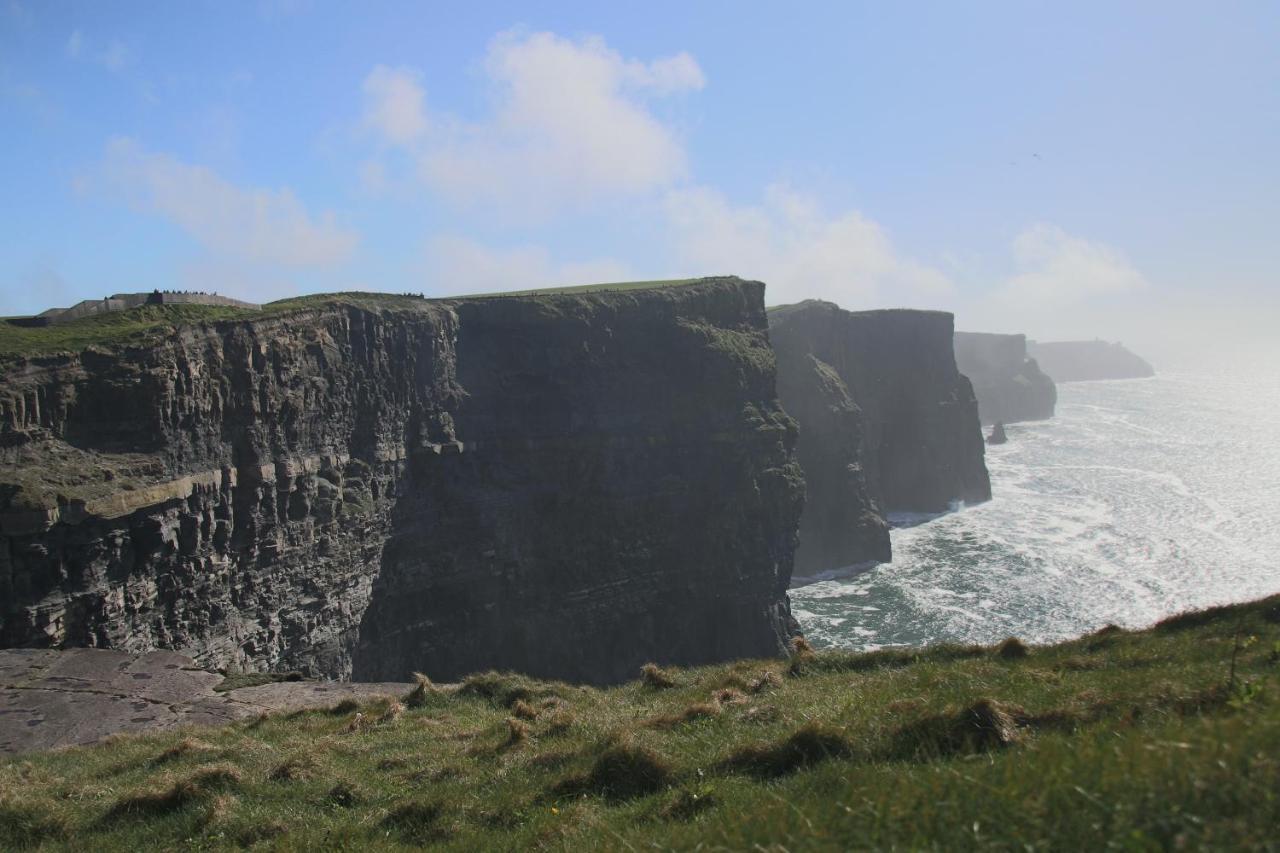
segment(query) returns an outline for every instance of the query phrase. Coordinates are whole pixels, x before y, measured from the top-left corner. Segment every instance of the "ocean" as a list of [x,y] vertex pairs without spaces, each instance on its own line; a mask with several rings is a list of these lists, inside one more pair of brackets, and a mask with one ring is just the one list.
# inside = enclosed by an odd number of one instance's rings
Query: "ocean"
[[944,642],[992,643],[1013,635],[1036,644],[1074,637],[1109,624],[1140,628],[1179,611],[1280,593],[1280,374],[1270,367],[1261,375],[1255,362],[1251,371],[1207,370],[1162,373],[1153,379],[1060,384],[1057,414],[1054,420],[1008,426],[1009,443],[986,450],[994,500],[940,516],[892,518],[893,562],[860,572],[838,574],[791,589],[793,611],[814,646],[859,649]]

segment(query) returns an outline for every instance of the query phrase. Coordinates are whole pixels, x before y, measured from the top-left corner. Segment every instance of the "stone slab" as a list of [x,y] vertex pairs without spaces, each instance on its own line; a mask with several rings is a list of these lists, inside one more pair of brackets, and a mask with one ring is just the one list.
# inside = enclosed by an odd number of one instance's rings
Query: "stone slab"
[[220,725],[266,713],[332,706],[347,698],[363,701],[379,696],[403,696],[414,686],[408,683],[280,682],[222,692],[213,690],[223,680],[221,675],[200,669],[190,657],[165,650],[136,655],[114,650],[92,649],[50,650],[0,650],[0,756],[93,743],[115,733],[135,733],[197,725]]

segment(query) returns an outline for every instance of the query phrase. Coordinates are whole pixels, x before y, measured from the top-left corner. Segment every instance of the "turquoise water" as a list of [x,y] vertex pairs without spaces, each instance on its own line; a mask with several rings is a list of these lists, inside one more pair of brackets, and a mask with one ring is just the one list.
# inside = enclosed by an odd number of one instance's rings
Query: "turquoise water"
[[795,587],[791,592],[794,612],[814,645],[862,649],[946,641],[990,643],[1012,635],[1039,643],[1076,636],[1110,623],[1139,628],[1177,611],[1280,593],[1280,373],[1244,375],[1226,370],[1164,373],[1154,379],[1060,384],[1058,414],[1053,421],[1009,426],[1009,444],[987,449],[994,500],[929,520],[903,519],[893,534],[894,561],[865,572]]

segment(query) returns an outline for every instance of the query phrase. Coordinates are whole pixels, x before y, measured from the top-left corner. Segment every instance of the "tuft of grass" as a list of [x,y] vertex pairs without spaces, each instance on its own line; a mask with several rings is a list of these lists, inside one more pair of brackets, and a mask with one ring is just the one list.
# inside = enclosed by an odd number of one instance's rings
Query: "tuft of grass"
[[510,710],[514,717],[525,720],[533,720],[537,718],[539,711],[523,699],[519,699],[513,703]]
[[735,751],[724,763],[725,768],[747,772],[756,776],[770,778],[791,774],[800,769],[831,759],[843,759],[852,757],[855,753],[853,745],[842,731],[817,722],[809,722],[781,741],[770,744],[750,746]]
[[675,778],[676,772],[671,762],[651,748],[637,744],[624,736],[605,745],[595,759],[590,770],[585,776],[571,777],[556,786],[556,793],[572,795],[586,793],[595,794],[614,801],[628,800],[654,793],[670,785]]
[[337,808],[351,808],[359,804],[362,798],[354,785],[345,781],[341,781],[330,788],[326,795],[326,802]]
[[145,820],[160,817],[186,808],[192,804],[206,800],[210,795],[219,792],[236,790],[243,780],[240,771],[232,765],[221,765],[203,769],[187,779],[178,781],[167,787],[125,796],[117,800],[103,816],[103,823],[110,823],[125,820]]
[[332,715],[340,716],[359,711],[360,707],[360,703],[354,699],[346,698],[335,704],[329,711]]
[[1000,643],[996,650],[996,655],[1003,660],[1017,660],[1025,658],[1030,654],[1028,647],[1019,639],[1015,637],[1010,637]]
[[651,728],[672,728],[695,721],[715,718],[721,714],[722,708],[718,701],[707,701],[694,703],[677,712],[660,715],[645,721],[644,725]]
[[[101,850],[224,848],[246,843],[281,849],[389,849],[443,843],[462,849],[972,849],[1271,849],[1279,822],[1280,669],[1272,658],[1280,638],[1279,597],[1222,610],[1185,627],[1116,632],[1038,647],[1014,666],[1003,662],[996,647],[945,646],[871,653],[813,652],[801,678],[784,678],[786,661],[749,661],[692,669],[666,668],[674,688],[654,689],[639,681],[605,689],[585,689],[506,674],[481,674],[466,692],[432,688],[424,705],[397,714],[392,698],[350,704],[338,715],[317,711],[275,714],[226,727],[112,738],[99,745],[0,759],[0,849]],[[346,733],[358,712],[358,734]]]
[[384,827],[408,843],[422,845],[439,842],[448,837],[448,832],[439,824],[445,808],[437,801],[423,801],[415,800],[401,803],[392,808],[382,822]]
[[646,663],[641,668],[641,683],[648,687],[656,689],[669,689],[677,686],[677,682],[670,673],[653,663]]
[[286,782],[304,781],[313,777],[316,770],[316,761],[309,756],[295,756],[277,765],[270,771],[268,778],[273,781]]
[[527,741],[529,737],[529,728],[527,723],[522,720],[515,717],[509,717],[506,722],[508,731],[507,737],[502,746],[504,748],[513,748],[519,746]]
[[410,708],[423,708],[441,696],[441,691],[433,683],[429,677],[421,673],[416,672],[412,674],[416,685],[404,699],[404,704]]
[[983,698],[967,707],[924,718],[901,727],[896,734],[891,752],[892,757],[911,760],[925,760],[962,754],[970,754],[1004,748],[1020,742],[1017,719],[1026,717],[1026,711]]
[[182,758],[193,755],[207,754],[216,751],[216,747],[204,741],[193,738],[185,738],[177,744],[163,751],[152,760],[152,764],[157,766],[173,762]]
[[30,802],[11,802],[0,798],[0,849],[11,850],[23,850],[40,847],[47,842],[54,842],[66,839],[70,834],[70,829],[66,820],[53,805]]

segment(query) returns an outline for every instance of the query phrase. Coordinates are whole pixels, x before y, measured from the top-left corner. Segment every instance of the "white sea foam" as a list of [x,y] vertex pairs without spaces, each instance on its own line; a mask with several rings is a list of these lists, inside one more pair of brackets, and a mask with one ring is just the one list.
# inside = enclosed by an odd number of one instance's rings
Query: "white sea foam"
[[1280,378],[1249,382],[1232,373],[1175,373],[1146,380],[1061,385],[1057,419],[1008,427],[1010,443],[987,449],[995,499],[986,504],[939,516],[895,516],[894,562],[866,571],[830,574],[818,583],[791,590],[800,621],[814,643],[863,649],[940,641],[993,642],[1012,634],[1037,643],[1075,636],[1109,623],[1137,627],[1184,609],[1280,592],[1280,452],[1271,422],[1280,412]]

